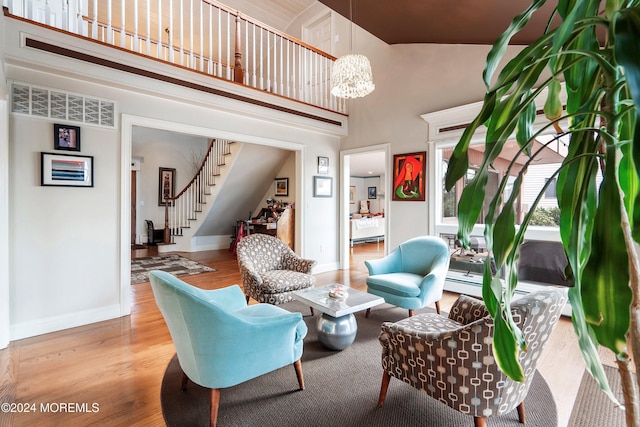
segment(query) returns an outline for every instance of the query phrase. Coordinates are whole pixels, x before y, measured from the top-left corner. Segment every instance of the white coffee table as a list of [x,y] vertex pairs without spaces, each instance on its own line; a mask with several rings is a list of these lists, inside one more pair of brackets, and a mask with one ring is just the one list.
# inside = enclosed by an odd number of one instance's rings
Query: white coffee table
[[[309,288],[291,293],[293,298],[308,305],[322,313],[316,320],[316,324],[319,341],[332,350],[341,350],[352,344],[355,339],[357,331],[357,323],[353,313],[385,303],[383,298],[337,284],[314,288]],[[337,299],[329,296],[329,292],[337,286],[343,286],[348,292],[346,299]]]

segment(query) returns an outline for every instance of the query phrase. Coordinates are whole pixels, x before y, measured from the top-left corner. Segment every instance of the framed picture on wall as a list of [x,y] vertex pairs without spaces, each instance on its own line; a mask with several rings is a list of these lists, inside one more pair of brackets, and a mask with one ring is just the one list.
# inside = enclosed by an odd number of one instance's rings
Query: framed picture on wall
[[274,195],[277,196],[283,196],[287,197],[288,195],[288,183],[289,179],[287,178],[276,178],[274,181]]
[[165,206],[165,202],[171,200],[175,195],[175,180],[176,168],[159,167],[159,179],[158,202],[158,206]]
[[356,186],[350,186],[349,200],[350,204],[355,204],[356,202]]
[[368,199],[376,199],[377,197],[377,187],[368,187]]
[[80,127],[60,124],[54,124],[54,149],[59,150],[80,151]]
[[329,158],[327,157],[318,157],[318,173],[321,174],[325,175],[329,173]]
[[393,189],[392,201],[425,201],[425,187],[426,165],[426,152],[413,153],[394,155],[393,166]]
[[314,176],[314,197],[332,197],[332,177]]
[[41,152],[41,186],[59,186],[82,187],[93,187],[93,179],[94,173],[92,156],[80,156],[76,155]]

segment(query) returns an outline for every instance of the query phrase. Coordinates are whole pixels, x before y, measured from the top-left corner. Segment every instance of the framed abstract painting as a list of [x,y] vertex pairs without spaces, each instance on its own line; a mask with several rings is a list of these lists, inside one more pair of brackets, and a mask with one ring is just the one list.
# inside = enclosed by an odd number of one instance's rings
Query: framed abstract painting
[[392,201],[425,201],[426,152],[413,153],[394,155],[393,164],[393,178]]

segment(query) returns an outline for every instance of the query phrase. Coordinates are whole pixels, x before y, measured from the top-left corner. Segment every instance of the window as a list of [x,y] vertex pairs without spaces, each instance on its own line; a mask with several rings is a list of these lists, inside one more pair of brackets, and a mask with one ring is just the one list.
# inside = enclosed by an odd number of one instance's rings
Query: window
[[[547,198],[555,198],[556,196],[556,191],[557,179],[555,178],[548,178],[545,180],[545,184],[549,183],[549,184],[545,191],[544,197]],[[548,182],[551,181],[550,183]]]

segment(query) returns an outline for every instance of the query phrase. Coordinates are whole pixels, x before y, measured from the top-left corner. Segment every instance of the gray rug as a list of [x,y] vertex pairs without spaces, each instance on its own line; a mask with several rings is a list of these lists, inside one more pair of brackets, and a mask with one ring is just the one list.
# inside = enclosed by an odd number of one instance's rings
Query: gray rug
[[[585,370],[569,423],[569,427],[599,427],[603,426],[612,427],[626,427],[625,412],[615,405],[600,389],[598,384],[589,373]],[[604,366],[605,372],[611,388],[618,400],[622,403],[624,402],[620,377],[616,368]]]
[[[314,318],[309,315],[309,308],[296,302],[283,305],[289,310],[302,312],[310,331],[305,340],[302,362],[306,390],[299,391],[294,366],[288,366],[236,386],[222,390],[218,422],[218,426],[276,426],[280,427],[297,426],[311,427],[316,426],[423,426],[446,427],[473,426],[473,418],[459,413],[402,382],[392,378],[384,405],[379,410],[376,406],[382,377],[381,348],[377,339],[382,321],[396,321],[406,316],[406,310],[384,305],[373,309],[368,320],[362,312],[356,314],[359,330],[354,344],[343,351],[328,350],[318,342],[314,326]],[[161,389],[161,406],[167,426],[208,426],[209,407],[209,391],[190,382],[185,393],[180,390],[182,373],[175,355],[166,370]],[[557,410],[550,389],[540,374],[536,373],[525,404],[528,427],[557,427]],[[489,427],[522,427],[515,410],[500,417],[489,419]]]
[[149,281],[149,272],[152,270],[160,270],[168,272],[176,276],[192,275],[207,272],[212,272],[217,271],[210,267],[188,259],[176,254],[167,254],[148,257],[137,258],[131,260],[131,285]]

